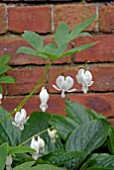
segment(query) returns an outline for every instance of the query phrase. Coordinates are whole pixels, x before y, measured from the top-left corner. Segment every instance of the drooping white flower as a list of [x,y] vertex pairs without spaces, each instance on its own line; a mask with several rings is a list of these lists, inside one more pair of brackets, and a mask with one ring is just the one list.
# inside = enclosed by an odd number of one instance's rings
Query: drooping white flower
[[51,143],[55,143],[56,141],[57,134],[57,130],[55,129],[51,130],[48,128],[47,132],[48,130],[48,134],[51,140]]
[[38,136],[38,140],[35,140],[34,136],[31,141],[30,147],[36,151],[37,152],[32,153],[32,156],[34,160],[37,160],[39,155],[39,153],[44,153],[45,143],[43,139],[41,138],[39,137],[41,136]]
[[42,87],[41,91],[39,95],[40,101],[41,101],[40,108],[44,113],[48,107],[47,103],[49,99],[49,95],[47,91],[48,90],[44,88],[46,87]]
[[87,70],[86,72],[84,69],[80,69],[78,72],[78,74],[76,76],[77,80],[79,84],[82,84],[82,91],[86,94],[88,90],[88,87],[92,85],[93,83],[92,79],[92,75],[90,71]]
[[63,91],[61,93],[61,97],[64,98],[65,96],[65,92],[73,92],[77,90],[75,89],[71,89],[74,83],[74,81],[72,77],[68,76],[66,77],[62,76],[58,76],[56,80],[56,85],[52,85],[53,87],[54,88],[59,91]]
[[13,160],[11,155],[9,155],[8,157],[7,155],[6,166],[6,170],[11,170],[11,167]]
[[30,117],[26,118],[26,116],[27,114],[25,109],[21,109],[20,113],[19,110],[17,113],[16,111],[15,118],[15,122],[12,122],[13,125],[19,127],[21,131],[22,130],[24,129],[24,125],[28,119]]
[[1,101],[3,97],[3,96],[4,95],[0,94],[0,103],[1,105]]
[[39,145],[37,140],[35,140],[34,136],[31,141],[30,147],[36,151],[37,152],[32,153],[32,156],[34,160],[37,160],[38,159],[39,149]]
[[45,143],[43,139],[39,136],[38,137],[39,150],[40,153],[44,153],[45,145]]

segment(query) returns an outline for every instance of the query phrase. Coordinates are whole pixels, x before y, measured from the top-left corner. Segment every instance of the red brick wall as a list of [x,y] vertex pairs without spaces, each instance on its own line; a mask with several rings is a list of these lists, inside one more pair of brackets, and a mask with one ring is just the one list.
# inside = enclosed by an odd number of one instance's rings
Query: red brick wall
[[[67,99],[79,102],[90,108],[94,109],[98,112],[102,112],[104,115],[108,116],[111,122],[114,122],[114,4],[109,1],[105,2],[92,0],[84,1],[78,1],[74,3],[72,0],[62,1],[52,1],[22,0],[22,2],[19,0],[1,0],[0,9],[0,56],[1,56],[7,53],[11,54],[11,60],[10,64],[12,68],[8,73],[8,75],[12,75],[16,80],[16,84],[12,85],[6,85],[4,88],[4,99],[2,105],[11,112],[20,102],[25,96],[31,92],[38,80],[42,74],[45,68],[43,60],[39,58],[24,54],[15,54],[17,49],[21,46],[28,44],[22,39],[21,34],[25,30],[29,30],[34,31],[42,35],[44,39],[45,43],[51,42],[53,39],[53,33],[57,26],[63,21],[69,25],[71,29],[76,25],[91,17],[96,13],[97,17],[96,19],[87,30],[94,36],[91,38],[85,37],[76,39],[74,45],[79,45],[90,42],[95,41],[99,41],[99,43],[93,47],[89,49],[72,56],[68,56],[67,58],[61,59],[55,62],[50,70],[47,75],[48,77],[60,70],[67,67],[71,64],[74,69],[77,64],[82,64],[87,61],[90,61],[89,67],[93,74],[94,83],[91,87],[89,93],[85,95],[81,92],[81,86],[75,83],[75,87],[79,90],[75,93],[71,93],[67,95]],[[51,87],[52,83],[55,83],[55,78],[49,81],[46,85],[50,94],[49,107],[48,112],[60,114],[65,115],[64,100],[60,98],[60,95]],[[38,90],[31,99],[24,105],[29,114],[35,110],[39,110]],[[76,72],[70,71],[68,75],[75,77]]]

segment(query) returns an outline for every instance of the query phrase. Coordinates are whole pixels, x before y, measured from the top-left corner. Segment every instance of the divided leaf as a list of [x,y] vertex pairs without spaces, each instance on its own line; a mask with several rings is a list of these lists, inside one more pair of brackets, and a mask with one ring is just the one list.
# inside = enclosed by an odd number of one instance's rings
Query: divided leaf
[[31,31],[24,31],[24,35],[23,33],[22,36],[35,50],[40,51],[43,49],[43,40],[40,35],[37,34]]

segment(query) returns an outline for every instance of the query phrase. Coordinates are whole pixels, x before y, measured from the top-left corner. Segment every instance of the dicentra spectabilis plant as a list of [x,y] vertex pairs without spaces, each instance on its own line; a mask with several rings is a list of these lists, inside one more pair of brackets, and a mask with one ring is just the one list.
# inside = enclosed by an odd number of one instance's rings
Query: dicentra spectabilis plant
[[[0,170],[8,169],[9,170],[43,170],[45,169],[52,170],[112,170],[114,166],[114,128],[101,113],[99,114],[92,110],[87,108],[80,104],[66,100],[65,102],[66,116],[63,116],[55,114],[51,114],[46,112],[49,106],[48,101],[50,100],[48,90],[45,84],[49,79],[45,77],[54,61],[59,59],[86,49],[96,44],[97,42],[82,45],[68,50],[68,44],[73,42],[74,39],[80,36],[91,36],[86,32],[82,32],[94,21],[95,15],[88,20],[77,26],[71,31],[70,30],[67,24],[63,23],[56,29],[54,36],[54,42],[45,45],[41,36],[31,31],[24,31],[22,36],[28,43],[32,47],[22,47],[17,50],[17,53],[25,53],[30,54],[36,57],[41,57],[46,62],[46,68],[43,74],[38,81],[35,87],[29,95],[22,100],[18,106],[10,113],[1,107],[0,108]],[[78,72],[73,71],[76,76],[74,80],[71,76],[67,74],[70,68],[54,75],[49,78],[56,77],[56,82],[52,86],[61,93],[61,97],[64,99],[67,92],[76,92],[75,81],[82,85],[82,91],[86,94],[93,83],[91,72],[83,64],[83,67],[77,66],[79,68]],[[40,103],[39,107],[41,111],[32,112],[28,120],[27,115],[24,105],[39,88],[41,88],[39,95]],[[10,58],[6,55],[0,59],[0,83],[14,83],[14,79],[11,77],[4,74],[10,67],[6,65],[8,63]],[[2,93],[2,88],[0,85],[0,104],[3,98]],[[11,116],[15,114],[14,118]]]

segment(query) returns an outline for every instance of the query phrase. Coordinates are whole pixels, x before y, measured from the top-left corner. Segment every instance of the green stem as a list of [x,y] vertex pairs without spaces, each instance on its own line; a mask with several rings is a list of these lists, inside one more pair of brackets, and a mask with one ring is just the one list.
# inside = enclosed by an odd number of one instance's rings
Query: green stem
[[47,73],[51,65],[51,63],[48,65],[46,65],[46,69],[41,77],[37,83],[35,87],[27,97],[21,101],[21,102],[11,113],[2,120],[0,121],[0,125],[1,124],[10,117],[22,108],[24,105],[32,96],[45,82],[45,79],[43,82],[43,80]]
[[[44,130],[40,132],[39,132],[31,137],[29,138],[25,141],[18,146],[21,146],[25,144],[30,141],[33,137],[36,137],[46,132],[47,132],[48,128]],[[50,128],[50,129],[54,127],[53,126],[51,127]]]

